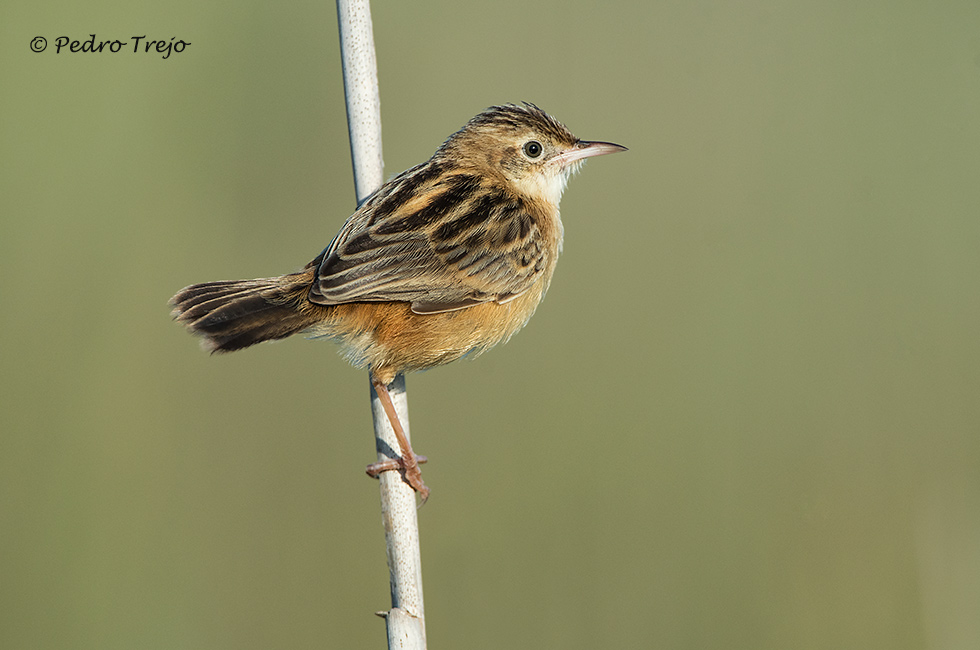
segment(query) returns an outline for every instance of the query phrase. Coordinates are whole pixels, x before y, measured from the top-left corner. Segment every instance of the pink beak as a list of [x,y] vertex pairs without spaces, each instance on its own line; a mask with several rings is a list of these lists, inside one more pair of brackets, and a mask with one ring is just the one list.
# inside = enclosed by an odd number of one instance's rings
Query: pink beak
[[591,157],[615,153],[623,151],[628,151],[626,147],[614,143],[595,141],[579,141],[577,144],[558,155],[555,160],[563,167],[567,166],[578,161]]

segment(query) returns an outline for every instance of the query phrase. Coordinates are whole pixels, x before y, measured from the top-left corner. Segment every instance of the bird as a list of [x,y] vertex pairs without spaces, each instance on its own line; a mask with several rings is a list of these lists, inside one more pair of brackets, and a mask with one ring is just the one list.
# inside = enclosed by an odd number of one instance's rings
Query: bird
[[556,119],[532,103],[494,105],[475,116],[443,142],[430,159],[391,178],[360,205],[325,249],[300,271],[276,277],[194,284],[181,290],[171,300],[173,318],[202,339],[202,347],[213,353],[224,353],[300,333],[335,340],[351,365],[367,370],[401,448],[399,458],[368,465],[367,473],[376,478],[382,471],[399,470],[424,503],[430,493],[418,465],[426,459],[415,454],[394,409],[388,387],[398,374],[426,369],[475,356],[508,339],[527,323],[549,287],[564,237],[558,205],[570,177],[588,158],[627,150],[610,142],[581,140]]

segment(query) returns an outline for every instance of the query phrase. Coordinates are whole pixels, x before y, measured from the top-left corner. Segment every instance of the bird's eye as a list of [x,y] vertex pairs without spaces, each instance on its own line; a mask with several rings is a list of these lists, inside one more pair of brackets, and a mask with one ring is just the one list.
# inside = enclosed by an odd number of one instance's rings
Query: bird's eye
[[524,154],[529,158],[533,159],[538,158],[541,154],[543,150],[542,145],[538,142],[533,140],[524,144],[523,149]]

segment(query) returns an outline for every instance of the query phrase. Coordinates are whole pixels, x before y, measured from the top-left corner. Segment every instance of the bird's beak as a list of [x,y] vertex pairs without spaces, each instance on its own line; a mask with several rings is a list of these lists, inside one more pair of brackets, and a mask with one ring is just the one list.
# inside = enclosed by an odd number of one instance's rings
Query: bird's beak
[[614,143],[595,141],[579,141],[578,143],[563,152],[556,157],[556,161],[563,167],[567,167],[573,163],[592,157],[626,151],[626,147]]

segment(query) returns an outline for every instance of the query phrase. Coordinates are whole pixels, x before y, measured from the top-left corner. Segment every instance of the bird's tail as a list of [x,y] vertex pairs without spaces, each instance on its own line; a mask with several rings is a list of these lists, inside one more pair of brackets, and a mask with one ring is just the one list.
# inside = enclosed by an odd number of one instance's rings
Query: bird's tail
[[211,352],[226,352],[241,349],[263,341],[281,339],[310,328],[323,316],[317,313],[325,308],[307,302],[306,295],[312,280],[311,272],[307,271],[278,277],[249,280],[211,282],[192,285],[178,292],[171,300],[174,318],[192,332],[204,338],[204,347]]

